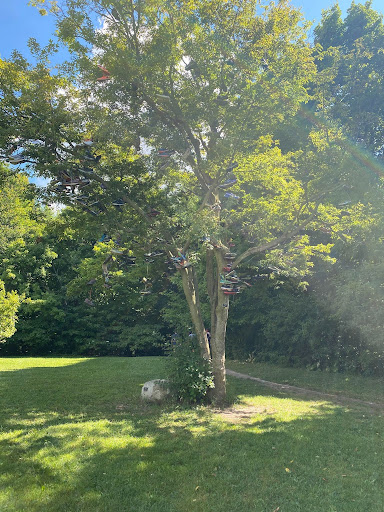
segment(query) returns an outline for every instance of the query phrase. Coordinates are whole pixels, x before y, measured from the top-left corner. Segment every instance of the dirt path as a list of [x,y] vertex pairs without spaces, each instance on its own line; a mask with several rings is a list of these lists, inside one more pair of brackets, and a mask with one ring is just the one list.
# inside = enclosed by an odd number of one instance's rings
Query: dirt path
[[350,404],[363,405],[375,409],[384,410],[384,403],[371,402],[353,398],[342,395],[336,395],[290,385],[281,384],[250,376],[245,374],[226,369],[226,374],[237,378],[251,380],[255,381],[260,384],[279,391],[287,391],[294,394],[310,396],[327,399],[342,404]]

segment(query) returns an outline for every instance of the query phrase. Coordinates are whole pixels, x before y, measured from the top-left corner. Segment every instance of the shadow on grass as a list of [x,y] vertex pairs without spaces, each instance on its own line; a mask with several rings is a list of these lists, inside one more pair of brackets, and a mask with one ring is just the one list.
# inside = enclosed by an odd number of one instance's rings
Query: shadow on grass
[[245,381],[229,380],[229,391],[233,411],[245,409],[249,412],[236,420],[210,408],[183,409],[167,403],[164,407],[144,405],[139,400],[140,387],[145,380],[163,376],[163,361],[150,358],[137,359],[96,359],[72,366],[53,368],[34,368],[1,375],[2,395],[0,451],[3,457],[0,481],[3,491],[0,510],[38,512],[42,511],[169,512],[241,511],[272,512],[279,507],[282,512],[308,511],[382,511],[383,496],[381,455],[377,433],[382,418],[365,416],[361,410],[350,410],[330,403],[289,397],[288,393],[274,392]]

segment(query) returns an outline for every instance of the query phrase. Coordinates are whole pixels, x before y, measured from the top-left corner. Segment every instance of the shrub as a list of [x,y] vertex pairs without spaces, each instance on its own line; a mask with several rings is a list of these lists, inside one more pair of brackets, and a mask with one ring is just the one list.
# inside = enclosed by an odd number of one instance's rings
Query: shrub
[[182,401],[189,403],[195,403],[203,401],[206,397],[209,389],[214,387],[213,377],[210,362],[202,358],[200,354],[200,350],[196,338],[188,338],[187,341],[181,341],[174,345],[170,345],[168,349],[167,367],[170,384],[171,392],[176,399]]

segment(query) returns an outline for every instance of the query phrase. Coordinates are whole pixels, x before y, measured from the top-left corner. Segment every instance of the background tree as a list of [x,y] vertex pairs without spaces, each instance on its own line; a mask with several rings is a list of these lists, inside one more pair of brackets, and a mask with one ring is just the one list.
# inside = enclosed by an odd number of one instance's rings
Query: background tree
[[8,338],[12,336],[16,330],[15,326],[17,318],[16,314],[20,304],[20,298],[15,291],[5,292],[4,282],[0,281],[0,342],[4,342],[6,338]]
[[[313,271],[306,275],[309,285],[307,291],[298,293],[294,280],[281,275],[275,280],[269,278],[259,290],[250,291],[262,305],[256,313],[248,301],[240,299],[233,316],[234,320],[229,332],[230,353],[265,360],[307,365],[312,368],[382,374],[383,347],[379,332],[382,321],[377,303],[382,300],[380,283],[381,267],[380,258],[382,231],[382,152],[380,136],[381,112],[380,97],[382,37],[383,28],[381,15],[372,10],[370,2],[364,5],[353,3],[344,21],[337,5],[324,13],[322,22],[315,28],[316,40],[315,53],[318,72],[312,86],[312,100],[300,110],[293,120],[281,127],[277,133],[283,150],[302,149],[307,153],[306,140],[309,133],[315,143],[341,145],[356,169],[353,181],[348,174],[343,177],[344,186],[334,191],[332,199],[333,204],[356,205],[339,212],[344,224],[342,237],[338,239],[332,236],[334,244],[331,253],[335,263],[331,266],[318,261]],[[320,232],[312,235],[312,239],[325,240],[326,235]],[[335,158],[329,168],[341,166]],[[349,138],[337,137],[340,133],[347,134]],[[313,129],[314,125],[320,129],[316,133]],[[327,177],[332,181],[332,170]]]
[[[42,243],[42,235],[50,213],[42,208],[38,202],[36,188],[28,183],[28,177],[24,174],[12,171],[1,163],[0,172],[0,272],[1,318],[0,339],[9,338],[16,332],[16,313],[22,317],[24,308],[31,303],[31,295],[40,300],[47,281],[47,274],[52,262],[56,255],[47,244]],[[6,346],[2,346],[2,351],[9,347],[9,342]]]
[[[48,254],[42,254],[36,247],[36,240],[42,232],[41,224],[42,216],[39,212],[33,188],[28,183],[28,177],[14,173],[1,163],[0,168],[0,223],[1,227],[0,236],[0,339],[3,340],[12,336],[16,330],[15,325],[19,308],[30,287],[34,287],[34,279],[45,272],[45,265]],[[33,271],[27,263],[31,258],[35,260]]]
[[372,2],[358,3],[353,2],[347,12],[347,16],[343,20],[338,5],[323,13],[322,21],[315,29],[315,43],[321,45],[318,57],[319,81],[315,91],[319,111],[326,122],[341,126],[349,141],[345,143],[345,149],[361,162],[361,182],[366,182],[356,190],[361,202],[370,209],[371,221],[354,228],[354,243],[336,245],[333,251],[339,262],[333,273],[333,283],[328,281],[329,291],[323,295],[333,307],[334,316],[339,322],[340,339],[344,339],[344,346],[350,346],[350,353],[355,352],[359,361],[355,366],[363,371],[381,371],[383,346],[377,333],[382,323],[377,305],[383,298],[380,293],[381,262],[379,256],[381,248],[383,209],[382,211],[383,143],[382,73],[383,69],[384,24],[382,15],[372,9]]
[[315,43],[321,46],[317,62],[320,73],[324,78],[318,86],[317,97],[324,116],[343,127],[344,131],[359,145],[360,150],[366,150],[381,161],[384,147],[383,130],[384,119],[383,102],[382,73],[384,66],[384,29],[382,15],[373,9],[371,0],[364,4],[352,2],[344,21],[338,4],[323,12],[321,23],[315,28]]

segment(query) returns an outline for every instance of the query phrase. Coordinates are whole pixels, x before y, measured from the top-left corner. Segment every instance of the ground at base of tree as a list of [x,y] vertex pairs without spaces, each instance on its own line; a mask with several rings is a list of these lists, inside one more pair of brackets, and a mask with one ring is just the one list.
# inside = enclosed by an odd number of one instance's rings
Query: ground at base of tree
[[[229,406],[220,410],[204,406],[188,409],[171,403],[161,406],[143,404],[140,399],[141,386],[146,380],[165,377],[164,358],[0,358],[0,384],[1,400],[0,425],[1,460],[0,511],[54,512],[127,512],[220,512],[224,510],[265,512],[328,511],[381,511],[384,497],[382,450],[383,417],[380,413],[350,404],[346,406],[322,399],[290,395],[286,392],[269,389],[251,381],[228,378]],[[379,392],[372,381],[367,378],[366,393],[370,384],[377,401]],[[308,378],[303,370],[295,370],[296,380]],[[269,380],[276,380],[272,365]]]

